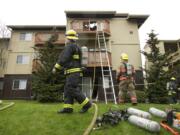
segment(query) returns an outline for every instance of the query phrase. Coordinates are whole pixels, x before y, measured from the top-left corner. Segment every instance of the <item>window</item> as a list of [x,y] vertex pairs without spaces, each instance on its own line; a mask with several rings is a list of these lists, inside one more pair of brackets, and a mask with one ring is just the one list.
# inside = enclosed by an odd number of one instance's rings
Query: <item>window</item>
[[89,22],[83,22],[83,31],[89,31]]
[[32,33],[20,33],[20,40],[29,41],[33,40],[32,39]]
[[109,83],[110,82],[109,77],[104,77],[104,84],[103,88],[110,88]]
[[82,91],[86,97],[90,98],[91,100],[92,92],[92,82],[90,77],[83,77],[82,80]]
[[3,81],[0,81],[0,90],[3,90]]
[[25,79],[15,79],[17,80],[13,80],[13,88],[11,89],[16,90],[26,90],[27,82],[27,80]]
[[19,55],[18,54],[16,63],[19,64],[29,64],[29,56],[23,55]]
[[96,31],[97,29],[97,22],[95,21],[90,21],[90,30],[92,31]]

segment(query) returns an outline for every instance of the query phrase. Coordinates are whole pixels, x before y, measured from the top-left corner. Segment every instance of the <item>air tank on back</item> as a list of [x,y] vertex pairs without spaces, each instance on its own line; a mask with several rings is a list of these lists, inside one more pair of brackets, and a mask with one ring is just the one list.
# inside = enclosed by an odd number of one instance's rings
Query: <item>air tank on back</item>
[[81,63],[83,67],[86,67],[88,64],[88,48],[86,46],[82,46],[81,48],[82,54],[82,58]]

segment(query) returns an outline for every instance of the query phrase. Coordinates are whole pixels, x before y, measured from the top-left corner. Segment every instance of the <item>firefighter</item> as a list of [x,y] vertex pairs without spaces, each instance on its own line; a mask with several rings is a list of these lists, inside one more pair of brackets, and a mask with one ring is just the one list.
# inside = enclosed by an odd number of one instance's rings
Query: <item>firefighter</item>
[[66,76],[66,80],[64,88],[64,105],[62,110],[58,111],[58,113],[72,113],[73,111],[73,107],[74,99],[78,101],[79,104],[81,104],[82,108],[80,112],[81,113],[87,112],[90,107],[91,107],[91,103],[89,99],[82,93],[80,89],[79,84],[81,81],[82,74],[81,63],[82,53],[80,47],[76,44],[76,40],[78,40],[78,36],[75,30],[68,30],[66,33],[66,44],[64,49],[60,55],[58,60],[53,69],[53,73],[57,73],[56,72],[61,70],[64,69],[64,73]]
[[127,90],[130,95],[131,101],[133,105],[137,105],[137,100],[135,91],[135,87],[133,81],[134,83],[134,75],[135,73],[133,65],[132,66],[129,62],[128,64],[128,55],[126,53],[122,53],[121,56],[121,63],[119,68],[119,72],[117,78],[117,79],[119,83],[119,92],[118,103],[124,103],[124,101],[125,91],[127,94]]
[[176,78],[175,77],[171,77],[169,82],[167,84],[167,88],[168,92],[169,102],[170,104],[177,103],[177,89]]

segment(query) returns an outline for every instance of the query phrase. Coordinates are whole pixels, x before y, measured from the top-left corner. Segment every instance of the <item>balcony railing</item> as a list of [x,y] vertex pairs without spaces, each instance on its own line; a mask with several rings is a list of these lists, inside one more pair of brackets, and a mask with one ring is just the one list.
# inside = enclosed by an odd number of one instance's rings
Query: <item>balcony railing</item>
[[169,57],[173,58],[172,59],[171,63],[178,62],[176,61],[180,60],[180,49],[177,50],[177,51],[169,55]]
[[[89,51],[88,54],[88,62],[87,67],[99,67],[101,66],[100,53],[99,51]],[[33,59],[32,72],[36,72],[41,65],[39,60],[37,59]],[[106,67],[108,66],[108,62],[106,58],[105,52],[101,52],[102,60],[102,64],[105,68]],[[108,52],[109,62],[110,62],[110,66],[112,66],[111,53]]]
[[[88,54],[88,65],[86,66],[91,67],[100,67],[101,66],[101,62],[100,53],[99,51],[89,51]],[[106,66],[107,67],[108,66],[108,62],[106,58],[106,53],[105,55],[106,52],[105,51],[101,51],[102,62],[102,66]],[[108,52],[108,55],[110,66],[112,66],[111,53]]]
[[75,20],[71,22],[71,28],[77,31],[77,32],[81,34],[83,33],[87,33],[85,34],[90,33],[88,34],[93,33],[94,33],[98,30],[100,31],[104,31],[106,35],[107,34],[110,35],[110,24],[108,20]]
[[46,32],[38,32],[40,33],[36,33],[35,36],[35,45],[42,45],[47,41],[48,41],[51,36],[55,34],[58,36],[57,42],[56,40],[54,43],[55,44],[60,45],[64,45],[65,43],[65,33],[60,32],[62,33],[57,32],[59,33],[48,32],[44,33]]

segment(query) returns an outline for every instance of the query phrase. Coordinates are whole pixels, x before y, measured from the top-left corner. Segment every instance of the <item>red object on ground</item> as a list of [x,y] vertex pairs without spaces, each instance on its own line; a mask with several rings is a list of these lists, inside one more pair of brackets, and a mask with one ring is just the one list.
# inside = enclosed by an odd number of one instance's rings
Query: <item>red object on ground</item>
[[172,133],[174,135],[178,135],[180,134],[168,125],[162,122],[159,124],[165,129]]

